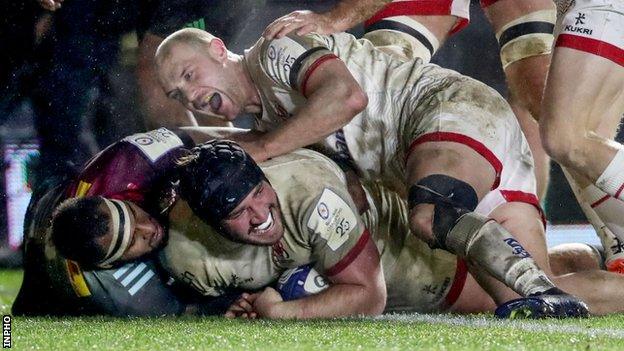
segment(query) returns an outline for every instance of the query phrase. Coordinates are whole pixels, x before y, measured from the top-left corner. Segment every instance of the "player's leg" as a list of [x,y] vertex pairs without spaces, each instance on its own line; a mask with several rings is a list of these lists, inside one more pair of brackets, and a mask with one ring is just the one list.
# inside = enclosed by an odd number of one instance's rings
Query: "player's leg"
[[[505,226],[531,254],[536,262],[540,265],[556,285],[563,290],[581,298],[588,306],[591,313],[597,315],[620,312],[624,311],[624,304],[619,297],[624,286],[624,278],[617,274],[595,269],[591,269],[568,274],[555,275],[552,271],[546,244],[543,226],[540,222],[540,215],[535,207],[518,202],[511,202],[500,206],[492,212],[491,216]],[[581,258],[592,259],[586,256],[576,257],[579,265]],[[587,268],[593,267],[593,261],[587,262]]]
[[624,273],[624,202],[609,195],[580,175],[570,172],[564,168],[564,173],[587,219],[594,228],[599,238],[604,249],[605,263],[607,270],[615,272]]
[[[487,194],[496,180],[496,173],[490,162],[469,146],[457,142],[437,141],[417,144],[412,149],[408,158],[407,166],[410,189],[410,225],[411,231],[433,247],[443,248],[467,260],[469,264],[480,267],[524,296],[543,292],[555,287],[510,233],[490,218],[473,213],[478,202]],[[518,296],[506,289],[499,293],[489,291],[499,304]]]
[[411,59],[420,57],[426,64],[444,42],[452,29],[456,25],[458,18],[450,14],[450,9],[433,6],[433,2],[428,2],[408,0],[395,0],[388,4],[364,23],[365,34],[364,38],[369,39],[376,47],[402,59]]
[[[513,235],[495,220],[487,215],[490,211],[480,207],[482,199],[502,184],[506,184],[519,169],[529,175],[534,192],[533,164],[530,153],[514,115],[503,98],[489,87],[466,77],[449,75],[443,90],[439,92],[424,106],[414,121],[407,119],[402,128],[406,134],[401,137],[399,148],[405,152],[406,166],[406,180],[409,188],[410,230],[433,247],[445,249],[464,259],[470,265],[476,266],[484,270],[522,297],[535,296],[512,306],[504,305],[508,315],[529,304],[529,310],[539,316],[543,306],[550,310],[546,315],[570,316],[587,314],[583,303],[557,289]],[[497,303],[502,303],[515,296],[501,294],[494,297]],[[550,299],[552,304],[545,303]]]
[[555,276],[559,276],[570,273],[589,270],[600,270],[604,269],[604,254],[601,247],[597,247],[593,245],[581,243],[566,243],[548,249],[548,254],[551,270]]
[[624,6],[620,2],[593,1],[577,1],[575,7],[564,16],[560,25],[561,32],[557,38],[543,102],[540,125],[544,146],[551,157],[572,171],[586,177],[607,193],[616,197],[621,197],[621,189],[624,182],[624,151],[621,145],[596,133],[596,129],[602,124],[615,131],[624,110],[624,94],[621,88],[624,76]]
[[516,116],[523,132],[524,132],[534,160],[534,172],[537,188],[536,193],[541,199],[545,196],[549,181],[550,159],[543,148],[539,132],[539,125],[527,108],[514,97],[512,95],[509,100],[510,105]]
[[556,14],[554,3],[550,0],[486,0],[481,3],[488,18],[492,24],[501,48],[500,54],[510,93],[509,103],[517,117],[523,131],[527,137],[535,162],[535,173],[537,181],[537,195],[544,195],[548,182],[549,160],[543,149],[536,120],[539,118],[539,111],[550,61],[551,49],[554,37],[553,33]]

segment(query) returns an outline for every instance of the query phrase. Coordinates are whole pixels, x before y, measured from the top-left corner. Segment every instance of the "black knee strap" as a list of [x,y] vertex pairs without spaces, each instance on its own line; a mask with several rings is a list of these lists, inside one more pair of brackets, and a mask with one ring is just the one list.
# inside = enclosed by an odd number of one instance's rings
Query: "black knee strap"
[[435,243],[430,247],[446,249],[446,236],[461,216],[472,211],[477,207],[478,199],[476,192],[469,184],[460,180],[446,175],[438,174],[434,174],[421,179],[418,183],[410,187],[408,202],[410,210],[418,204],[426,203],[434,205],[434,217],[432,230],[434,235]]

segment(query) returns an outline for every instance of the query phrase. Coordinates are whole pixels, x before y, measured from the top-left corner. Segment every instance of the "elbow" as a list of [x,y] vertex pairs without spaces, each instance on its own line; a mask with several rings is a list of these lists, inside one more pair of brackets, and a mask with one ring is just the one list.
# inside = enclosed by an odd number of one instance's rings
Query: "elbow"
[[367,94],[363,91],[359,85],[357,85],[350,89],[345,100],[345,106],[351,113],[354,116],[363,111],[367,106],[368,102],[368,98]]
[[[364,91],[360,87],[356,82],[355,84],[342,85],[342,89],[337,89],[334,91],[335,97],[339,97],[334,101],[338,102],[335,106],[336,110],[336,114],[339,118],[341,126],[348,124],[354,117],[365,109],[368,103],[368,97]],[[339,91],[339,94],[335,93]]]
[[369,298],[367,302],[367,310],[365,313],[366,315],[375,316],[379,315],[383,313],[385,309],[387,298],[387,293],[385,283],[382,277],[378,283],[371,286]]

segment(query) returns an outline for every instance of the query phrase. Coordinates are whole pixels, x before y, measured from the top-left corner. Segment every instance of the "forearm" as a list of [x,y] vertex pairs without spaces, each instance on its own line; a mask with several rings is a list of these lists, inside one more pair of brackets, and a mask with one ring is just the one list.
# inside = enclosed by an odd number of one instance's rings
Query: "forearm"
[[270,314],[268,318],[300,319],[344,317],[358,315],[377,315],[382,313],[385,306],[385,286],[381,290],[377,287],[351,284],[332,284],[329,288],[317,294],[300,299],[280,303]]
[[335,24],[336,31],[345,31],[365,21],[391,1],[392,0],[344,0],[339,2],[336,6],[326,13],[327,17],[331,19]]
[[365,95],[360,97],[358,92],[347,91],[341,93],[339,89],[325,89],[318,91],[308,98],[308,102],[300,109],[298,113],[279,127],[265,134],[262,139],[264,149],[269,158],[284,154],[296,149],[310,145],[320,141],[328,135],[338,130],[351,121],[367,105],[354,100],[366,99]]
[[191,126],[189,127],[180,127],[179,129],[190,136],[193,141],[197,144],[203,143],[215,139],[231,139],[241,135],[249,132],[249,130],[240,128],[230,127],[207,127]]

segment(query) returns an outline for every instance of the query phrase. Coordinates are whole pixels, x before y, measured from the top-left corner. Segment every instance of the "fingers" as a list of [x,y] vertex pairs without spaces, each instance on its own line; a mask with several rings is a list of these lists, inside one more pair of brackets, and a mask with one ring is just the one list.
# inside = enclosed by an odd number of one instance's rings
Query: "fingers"
[[228,309],[224,315],[224,317],[232,319],[232,318],[255,319],[257,318],[257,313],[254,309],[252,305],[256,298],[258,294],[253,294],[243,293]]
[[253,312],[254,309],[253,308],[252,303],[254,303],[247,300],[248,299],[241,298],[235,302],[235,305],[239,308],[244,312]]
[[301,35],[309,33],[318,27],[317,22],[320,16],[313,12],[305,10],[306,11],[295,11],[279,18],[269,25],[264,31],[263,36],[267,39],[281,38],[294,31],[299,30],[304,30],[303,34],[297,33],[297,34]]
[[305,25],[298,29],[296,33],[297,35],[302,36],[318,30],[318,25],[315,23],[311,23],[306,25]]

